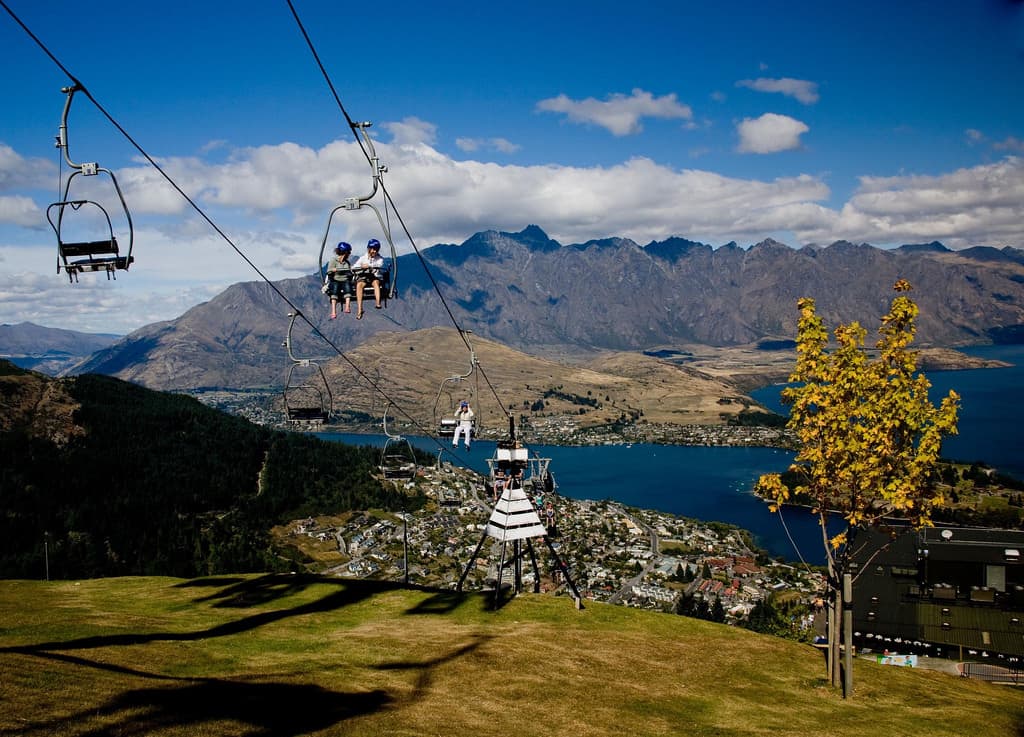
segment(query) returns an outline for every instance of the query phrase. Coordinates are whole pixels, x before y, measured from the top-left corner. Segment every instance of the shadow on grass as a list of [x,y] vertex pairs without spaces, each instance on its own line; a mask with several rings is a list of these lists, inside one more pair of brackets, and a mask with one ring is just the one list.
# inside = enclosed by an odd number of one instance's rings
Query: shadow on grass
[[377,669],[389,671],[419,671],[413,691],[409,701],[415,701],[428,691],[431,685],[433,672],[439,667],[449,662],[473,653],[484,644],[494,638],[490,636],[476,635],[472,641],[452,651],[451,653],[426,660],[417,662],[412,661],[380,664]]
[[128,690],[102,704],[90,706],[68,716],[32,724],[18,731],[19,735],[41,735],[59,732],[84,736],[148,734],[163,729],[179,730],[183,728],[209,734],[216,723],[224,723],[223,734],[257,737],[264,735],[301,735],[325,729],[352,718],[372,713],[390,705],[394,699],[382,690],[359,693],[332,692],[315,685],[208,680],[172,686]]
[[[276,600],[300,593],[314,584],[330,583],[339,585],[339,579],[287,574],[269,574],[255,578],[216,578],[211,580],[224,583],[225,587],[210,594],[193,600],[198,603],[215,601],[215,607],[243,608],[268,604]],[[394,584],[381,582],[345,579],[344,583],[369,588],[371,593],[397,587]],[[210,579],[196,579],[176,584],[174,588],[208,587]]]
[[[294,595],[314,584],[327,584],[338,590],[312,601],[285,608],[262,611],[211,627],[189,632],[163,632],[99,635],[74,639],[0,648],[0,652],[34,654],[54,650],[70,650],[142,644],[159,641],[192,641],[234,635],[297,616],[330,611],[360,602],[380,592],[400,588],[397,584],[384,582],[344,580],[330,578],[270,575],[231,584],[224,590],[196,600],[202,602],[221,599],[215,606],[242,608],[267,604],[286,595]],[[189,586],[193,582],[186,582],[175,587]],[[202,579],[196,585],[203,585]]]
[[468,601],[474,595],[466,593],[448,590],[420,588],[419,590],[430,594],[429,596],[407,610],[405,614],[418,615],[442,615],[451,613]]
[[[214,606],[247,607],[266,603],[300,592],[314,583],[329,584],[336,589],[316,600],[281,609],[257,612],[210,628],[183,633],[166,632],[105,635],[0,648],[0,653],[16,653],[81,668],[103,671],[155,683],[152,687],[127,689],[106,701],[81,708],[78,712],[53,718],[27,719],[25,726],[12,734],[26,736],[58,733],[90,736],[148,734],[162,729],[212,734],[222,727],[224,735],[297,735],[321,731],[346,720],[396,706],[399,700],[382,688],[366,692],[337,692],[310,684],[278,682],[261,683],[219,679],[186,678],[93,660],[66,651],[144,644],[159,641],[195,641],[245,632],[291,617],[337,609],[400,586],[391,583],[300,577],[267,576],[254,579],[218,579],[228,586],[196,601],[218,601]],[[401,702],[416,701],[427,692],[434,670],[449,662],[474,652],[490,638],[476,635],[469,643],[423,661],[402,661],[377,666],[379,670],[408,671],[416,675],[413,692]],[[467,599],[465,595],[436,590],[418,614],[444,614]],[[213,585],[208,578],[176,585],[206,588]]]

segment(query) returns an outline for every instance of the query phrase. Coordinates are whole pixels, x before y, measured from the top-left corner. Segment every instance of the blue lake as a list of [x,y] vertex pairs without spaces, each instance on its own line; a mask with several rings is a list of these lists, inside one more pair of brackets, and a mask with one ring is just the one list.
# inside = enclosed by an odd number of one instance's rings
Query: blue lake
[[[571,447],[532,445],[531,450],[552,460],[551,467],[561,494],[574,499],[613,500],[629,505],[709,521],[722,521],[751,531],[759,545],[775,556],[817,564],[824,563],[822,535],[814,517],[804,509],[788,509],[781,518],[751,493],[755,480],[763,473],[785,471],[793,455],[786,451],[764,448],[633,445]],[[927,374],[933,385],[933,401],[953,388],[962,396],[960,434],[947,440],[943,449],[945,456],[971,461],[983,460],[1019,478],[1024,478],[1021,421],[1016,414],[1024,394],[1024,346],[986,346],[964,351],[987,358],[998,358],[1015,364],[1012,368],[935,372]],[[494,454],[494,443],[479,440],[468,454],[460,449],[457,458],[445,453],[447,459],[485,474],[488,470],[486,459]],[[384,436],[322,433],[320,437],[353,444],[383,446]],[[779,402],[779,385],[752,392],[755,399],[771,408],[785,411]],[[431,438],[409,438],[417,447],[435,454],[441,447]]]
[[[1014,364],[1009,368],[927,372],[927,376],[932,384],[931,399],[937,404],[952,388],[961,396],[958,435],[947,438],[943,444],[943,457],[968,462],[983,461],[1014,477],[1024,479],[1024,428],[1020,411],[1024,404],[1024,345],[1008,346],[985,346],[963,349],[964,353],[988,359],[997,359]],[[765,406],[783,414],[788,412],[779,400],[781,385],[754,390],[750,396]]]

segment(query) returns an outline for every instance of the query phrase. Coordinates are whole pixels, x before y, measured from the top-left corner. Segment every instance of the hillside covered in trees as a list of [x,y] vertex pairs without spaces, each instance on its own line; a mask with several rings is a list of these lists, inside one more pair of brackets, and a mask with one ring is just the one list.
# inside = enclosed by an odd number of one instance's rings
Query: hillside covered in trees
[[204,406],[193,398],[151,391],[110,377],[87,375],[56,381],[0,361],[0,578],[42,578],[48,565],[51,578],[145,575],[191,576],[236,572],[287,570],[291,563],[272,548],[268,532],[273,525],[311,514],[333,514],[352,509],[399,509],[402,500],[373,477],[380,459],[378,449],[330,443],[308,435],[269,430]]

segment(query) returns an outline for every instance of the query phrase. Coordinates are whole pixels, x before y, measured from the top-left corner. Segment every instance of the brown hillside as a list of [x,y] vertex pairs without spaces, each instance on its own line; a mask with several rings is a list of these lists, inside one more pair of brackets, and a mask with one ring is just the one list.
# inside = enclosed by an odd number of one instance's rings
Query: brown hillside
[[[335,359],[325,368],[338,408],[381,415],[385,392],[418,422],[429,428],[464,398],[472,400],[480,421],[489,428],[504,428],[506,421],[503,409],[533,418],[571,415],[581,427],[604,424],[639,412],[647,421],[683,424],[723,424],[723,416],[738,413],[746,400],[730,383],[691,369],[639,354],[608,353],[585,365],[570,365],[532,356],[472,335],[468,336],[481,370],[462,381],[449,381],[441,392],[444,379],[470,373],[470,352],[456,330],[449,328],[430,328],[414,332],[379,334],[345,355],[349,360]],[[372,391],[367,378],[378,384],[380,392]],[[359,377],[353,365],[365,375]]]

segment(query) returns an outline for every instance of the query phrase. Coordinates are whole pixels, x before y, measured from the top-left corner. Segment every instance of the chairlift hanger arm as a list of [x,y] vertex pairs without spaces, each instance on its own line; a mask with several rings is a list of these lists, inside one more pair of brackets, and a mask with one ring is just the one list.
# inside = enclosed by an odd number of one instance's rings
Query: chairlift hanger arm
[[68,137],[68,118],[74,94],[83,89],[80,84],[76,83],[71,86],[61,88],[61,92],[66,93],[66,98],[62,113],[57,139],[56,146],[61,149],[68,166],[87,176],[95,175],[100,169],[97,163],[93,162],[78,164],[73,161],[70,156]]

